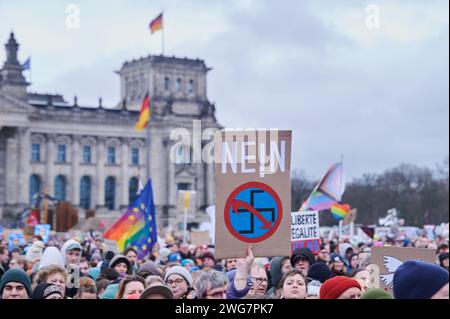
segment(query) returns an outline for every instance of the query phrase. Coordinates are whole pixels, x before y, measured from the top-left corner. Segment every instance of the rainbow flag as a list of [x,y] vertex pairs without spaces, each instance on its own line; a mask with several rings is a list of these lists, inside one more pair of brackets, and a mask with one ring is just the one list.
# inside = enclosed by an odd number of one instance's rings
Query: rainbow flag
[[330,209],[333,216],[338,220],[344,219],[347,216],[350,211],[351,207],[347,204],[342,205],[338,204],[334,204]]
[[329,209],[336,203],[340,202],[343,194],[345,190],[345,181],[343,171],[343,163],[337,163],[332,165],[304,203],[300,209],[300,211],[306,211],[313,210],[320,211]]
[[127,247],[133,247],[138,253],[138,258],[142,259],[150,252],[152,247],[157,241],[157,231],[155,217],[155,209],[153,199],[153,193],[151,179],[149,181],[143,190],[130,205],[125,213],[121,216],[119,220],[112,225],[104,234],[104,238],[116,241],[119,249],[122,253]]
[[141,106],[140,115],[138,121],[135,125],[135,129],[138,131],[141,131],[145,129],[151,117],[151,102],[148,92],[145,96]]
[[151,35],[152,34],[157,31],[163,29],[163,13],[162,13],[156,17],[150,24],[149,27],[151,31]]

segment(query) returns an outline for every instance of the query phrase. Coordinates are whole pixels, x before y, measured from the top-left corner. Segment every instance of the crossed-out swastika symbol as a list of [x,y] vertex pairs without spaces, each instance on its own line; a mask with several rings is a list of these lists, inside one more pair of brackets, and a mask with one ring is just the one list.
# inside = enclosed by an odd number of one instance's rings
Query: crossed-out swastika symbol
[[228,229],[233,236],[242,241],[250,243],[254,243],[262,241],[272,236],[277,229],[281,221],[283,212],[281,202],[277,193],[269,186],[263,183],[257,182],[251,182],[237,187],[229,196],[225,206],[224,215],[225,223]]

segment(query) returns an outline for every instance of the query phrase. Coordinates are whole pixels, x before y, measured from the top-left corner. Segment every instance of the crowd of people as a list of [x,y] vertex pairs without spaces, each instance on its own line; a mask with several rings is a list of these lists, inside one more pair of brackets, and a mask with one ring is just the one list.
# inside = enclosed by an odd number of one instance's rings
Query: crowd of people
[[[219,260],[214,256],[214,246],[203,245],[197,246],[171,238],[163,245],[155,244],[151,254],[142,259],[138,257],[138,252],[131,247],[120,253],[110,251],[101,236],[88,236],[60,242],[53,237],[45,244],[39,236],[33,236],[27,245],[8,249],[8,241],[0,239],[0,299],[7,299],[362,299],[449,299],[449,247],[447,238],[439,238],[432,241],[423,236],[413,241],[402,239],[383,238],[375,242],[363,243],[323,239],[318,254],[305,247],[295,250],[292,255],[267,258],[254,258],[251,245],[247,249],[245,258]],[[410,260],[403,263],[393,274],[392,294],[382,289],[374,287],[370,272],[371,248],[375,246],[417,247],[434,249],[436,253],[436,263]]]

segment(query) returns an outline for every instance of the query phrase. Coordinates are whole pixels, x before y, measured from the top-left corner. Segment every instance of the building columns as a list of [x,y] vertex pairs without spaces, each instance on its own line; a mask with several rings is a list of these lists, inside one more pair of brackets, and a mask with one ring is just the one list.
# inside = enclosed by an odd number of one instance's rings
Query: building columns
[[93,204],[94,207],[105,207],[105,174],[104,169],[106,161],[105,148],[105,138],[98,138],[97,157],[97,174],[93,188],[96,192],[95,197],[93,196],[96,200]]
[[[5,177],[6,184],[5,191],[5,200],[6,204],[13,205],[19,202],[18,199],[18,193],[20,188],[18,184],[19,176],[18,162],[19,156],[19,143],[18,134],[16,135],[11,135],[6,137],[6,154]],[[15,185],[18,187],[11,187],[11,185]],[[28,203],[28,197],[26,201]],[[20,160],[25,160],[24,158]]]
[[80,136],[73,136],[72,141],[72,145],[71,168],[71,175],[72,177],[70,182],[71,188],[71,196],[66,196],[71,199],[73,206],[80,206],[80,166],[79,164],[81,160],[80,147]]
[[119,193],[118,199],[119,209],[128,207],[129,201],[128,186],[128,182],[130,177],[128,174],[128,168],[130,160],[130,149],[129,145],[130,141],[126,139],[122,141],[121,150],[121,160],[120,179],[118,182],[118,195]]
[[27,128],[18,128],[19,142],[19,150],[17,158],[18,162],[17,172],[18,180],[17,187],[18,185],[18,203],[22,204],[27,206],[29,201],[28,194],[29,196],[29,188],[30,156],[31,151],[30,134],[30,130]]
[[46,158],[45,175],[43,183],[43,187],[42,191],[45,191],[47,187],[48,194],[52,196],[55,194],[54,184],[54,180],[53,167],[56,161],[55,146],[55,138],[56,136],[52,134],[48,134],[47,136],[46,153]]

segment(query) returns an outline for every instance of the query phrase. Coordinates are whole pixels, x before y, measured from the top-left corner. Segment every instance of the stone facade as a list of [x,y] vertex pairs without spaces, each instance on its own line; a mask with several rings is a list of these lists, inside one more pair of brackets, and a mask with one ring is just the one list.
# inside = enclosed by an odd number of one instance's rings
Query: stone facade
[[[206,75],[209,70],[203,61],[161,56],[152,56],[124,63],[118,74],[121,81],[121,101],[113,108],[104,108],[100,99],[98,107],[79,106],[76,97],[71,105],[60,95],[48,95],[26,92],[27,83],[22,74],[22,69],[17,59],[18,45],[12,33],[6,47],[8,57],[0,73],[0,218],[13,218],[30,205],[30,189],[38,185],[52,195],[64,193],[66,200],[79,207],[80,217],[84,217],[82,206],[86,203],[85,181],[90,180],[89,208],[95,209],[98,216],[117,216],[129,205],[130,179],[147,177],[147,155],[149,156],[157,216],[161,226],[179,222],[177,207],[177,189],[197,190],[196,217],[189,222],[200,222],[204,216],[204,209],[214,203],[214,171],[212,166],[205,163],[192,164],[185,161],[173,162],[170,158],[171,152],[178,153],[173,147],[179,140],[171,140],[172,129],[185,128],[192,134],[194,122],[201,123],[202,129],[221,129],[215,117],[215,107],[208,101],[206,93]],[[133,126],[138,121],[140,104],[147,93],[152,97],[152,122],[149,133],[136,131]],[[107,200],[112,190],[106,186],[108,178],[114,182],[114,204]],[[183,157],[191,150],[187,145],[182,151]],[[147,136],[150,136],[150,152],[147,154]],[[60,189],[63,184],[64,192]]]

